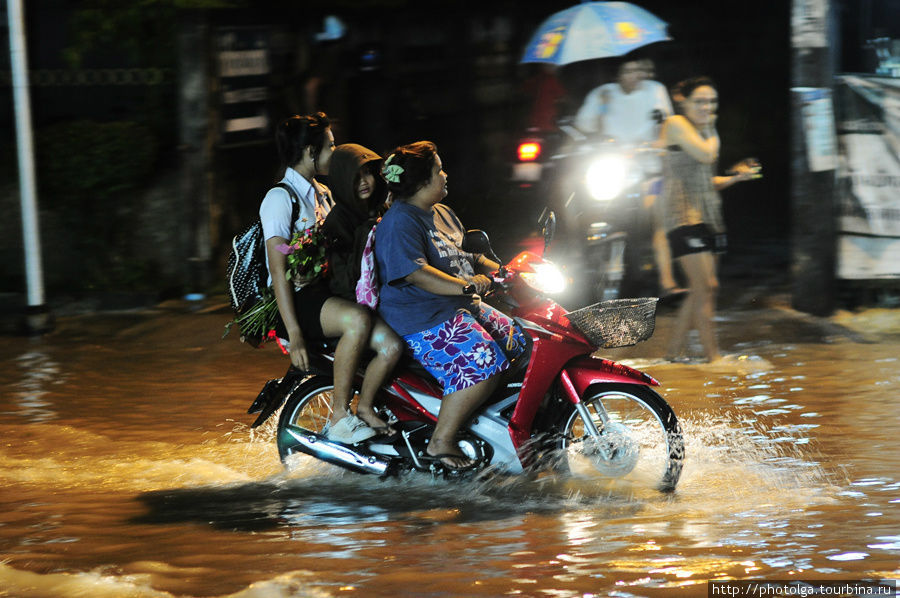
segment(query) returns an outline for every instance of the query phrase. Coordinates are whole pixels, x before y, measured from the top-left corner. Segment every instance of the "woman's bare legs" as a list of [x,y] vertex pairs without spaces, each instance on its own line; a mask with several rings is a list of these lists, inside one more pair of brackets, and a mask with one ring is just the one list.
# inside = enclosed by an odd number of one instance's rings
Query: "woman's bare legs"
[[477,408],[496,388],[501,378],[500,374],[466,388],[449,394],[443,397],[437,422],[426,452],[430,455],[446,454],[451,455],[459,455],[459,457],[445,457],[445,463],[456,468],[465,467],[471,464],[471,460],[461,453],[456,441],[456,435],[459,429]]
[[320,320],[324,334],[329,337],[340,337],[335,351],[333,367],[334,395],[333,413],[331,423],[334,424],[351,413],[349,408],[353,395],[353,383],[362,356],[367,347],[372,327],[373,316],[365,307],[338,297],[330,297],[323,305],[320,316]]
[[717,275],[717,257],[711,253],[702,253],[701,257],[705,274],[704,300],[695,316],[695,325],[708,362],[713,362],[721,358],[717,341],[715,326],[715,315],[719,286]]
[[654,229],[652,237],[652,244],[654,252],[654,257],[657,268],[659,281],[660,290],[663,295],[678,291],[677,284],[675,280],[669,243],[665,230],[661,226]]
[[680,356],[684,351],[687,335],[690,329],[697,329],[707,360],[714,361],[720,358],[715,332],[714,320],[716,299],[718,291],[718,280],[716,274],[716,258],[711,252],[701,252],[682,256],[677,259],[686,276],[688,283],[688,295],[680,307],[667,351],[667,357],[671,359]]
[[377,429],[387,428],[387,423],[378,416],[374,409],[374,401],[376,394],[389,377],[404,351],[406,346],[403,340],[379,317],[372,315],[374,322],[368,346],[375,351],[375,356],[366,368],[364,379],[360,390],[357,408],[357,415],[371,427]]
[[654,260],[656,265],[661,296],[663,297],[684,290],[678,288],[674,275],[674,266],[671,254],[671,250],[665,227],[664,209],[662,196],[647,194],[644,199],[644,208],[650,210],[653,225],[652,246],[654,254]]

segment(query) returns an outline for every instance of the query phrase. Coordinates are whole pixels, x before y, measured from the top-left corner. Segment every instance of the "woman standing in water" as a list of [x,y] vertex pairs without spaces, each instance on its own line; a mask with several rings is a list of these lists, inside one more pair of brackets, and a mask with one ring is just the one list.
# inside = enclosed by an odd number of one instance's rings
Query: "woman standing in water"
[[707,77],[697,77],[678,83],[673,96],[682,113],[667,118],[661,136],[667,151],[664,155],[663,168],[664,183],[661,196],[664,221],[673,257],[684,272],[688,283],[688,294],[680,307],[667,352],[667,359],[677,359],[683,355],[689,329],[697,329],[707,361],[721,360],[714,327],[715,304],[718,290],[717,255],[724,253],[726,246],[725,228],[719,191],[736,183],[754,178],[759,169],[755,161],[747,160],[734,167],[735,174],[728,176],[714,176],[715,169],[719,156],[720,142],[715,126],[718,104],[718,92],[713,82]]

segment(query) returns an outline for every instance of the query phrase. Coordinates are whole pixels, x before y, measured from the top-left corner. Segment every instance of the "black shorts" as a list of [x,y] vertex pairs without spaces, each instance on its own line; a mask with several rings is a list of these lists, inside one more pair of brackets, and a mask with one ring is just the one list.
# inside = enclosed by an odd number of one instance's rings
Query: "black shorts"
[[715,233],[705,224],[682,226],[672,230],[667,233],[672,255],[675,258],[694,253],[710,252],[718,254],[725,254],[727,247],[727,236],[723,233]]
[[[294,304],[296,317],[305,341],[326,339],[321,324],[321,313],[324,303],[333,296],[327,283],[323,279],[319,279],[307,285],[294,293]],[[279,316],[275,330],[280,338],[288,339],[287,331],[283,322]]]

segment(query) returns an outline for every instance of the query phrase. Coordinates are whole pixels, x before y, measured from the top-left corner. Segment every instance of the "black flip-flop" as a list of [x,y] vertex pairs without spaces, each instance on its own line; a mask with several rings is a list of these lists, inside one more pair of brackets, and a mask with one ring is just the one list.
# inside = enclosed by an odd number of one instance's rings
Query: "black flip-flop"
[[[425,451],[419,457],[419,459],[427,462],[440,464],[441,466],[454,473],[459,473],[469,471],[473,469],[478,465],[478,461],[470,458],[462,454],[452,453],[440,453],[436,455],[432,455]],[[457,459],[465,459],[470,461],[469,465],[459,466],[455,466],[443,461],[444,458]]]

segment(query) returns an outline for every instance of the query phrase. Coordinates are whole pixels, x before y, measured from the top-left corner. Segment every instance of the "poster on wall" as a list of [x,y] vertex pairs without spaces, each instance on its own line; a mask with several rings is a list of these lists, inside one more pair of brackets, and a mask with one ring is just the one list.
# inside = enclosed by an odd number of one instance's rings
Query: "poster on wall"
[[900,80],[859,76],[842,76],[837,80],[836,99],[839,151],[838,186],[838,278],[849,280],[900,280]]
[[269,111],[269,80],[271,68],[269,29],[265,27],[219,27],[216,33],[216,59],[220,92],[219,101],[219,141],[221,146],[231,146],[266,141],[270,138],[271,127]]
[[817,172],[835,169],[837,164],[837,143],[835,137],[834,117],[831,90],[819,88],[798,87],[791,90],[799,95],[800,99],[807,160],[810,171]]
[[792,5],[791,25],[792,35],[792,46],[796,48],[822,48],[828,45],[826,33],[828,4],[826,0],[793,0]]

